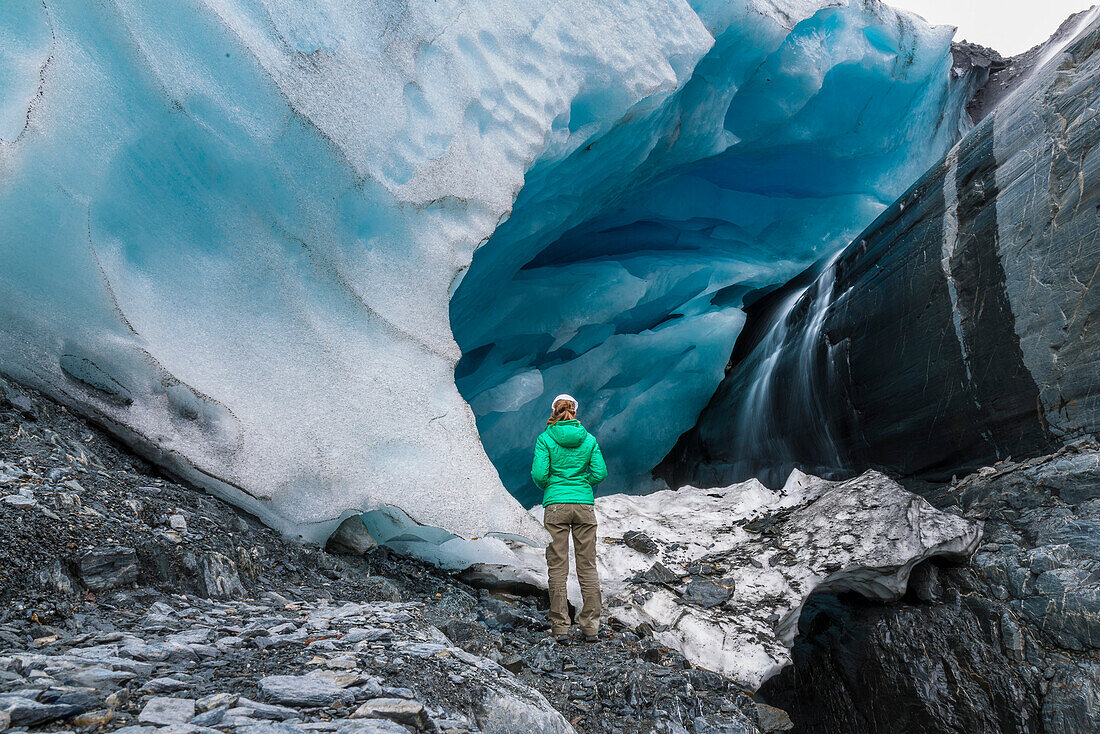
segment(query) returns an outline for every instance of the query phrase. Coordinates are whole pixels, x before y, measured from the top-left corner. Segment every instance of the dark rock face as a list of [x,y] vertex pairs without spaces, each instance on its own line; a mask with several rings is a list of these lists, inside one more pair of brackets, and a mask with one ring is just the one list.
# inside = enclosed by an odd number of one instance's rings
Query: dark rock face
[[834,596],[815,597],[803,615],[793,654],[794,665],[766,684],[761,693],[771,702],[790,711],[801,734],[864,733],[1028,732],[1062,734],[1100,731],[1100,668],[1095,659],[1100,643],[1100,500],[1097,496],[1100,447],[1091,441],[1070,445],[1049,456],[988,467],[956,483],[926,490],[930,502],[985,522],[985,541],[967,567],[924,568],[913,573],[908,596],[901,604],[885,606]]
[[1090,324],[1100,316],[1100,289],[1091,288],[1100,264],[1100,91],[1100,24],[1095,23],[1028,79],[833,262],[826,263],[752,305],[727,376],[692,431],[686,433],[657,472],[674,484],[726,484],[758,473],[774,481],[793,468],[834,476],[870,466],[940,480],[1010,456],[1032,456],[1052,450],[1068,439],[1100,431],[1100,345]]
[[894,732],[901,734],[931,734],[935,732],[1040,732],[1040,705],[1033,678],[1005,652],[996,633],[996,621],[980,600],[964,604],[956,592],[949,603],[932,607],[905,605],[898,607],[870,606],[856,600],[822,597],[802,613],[802,634],[794,649],[794,666],[767,683],[762,691],[767,699],[790,710],[799,734]]

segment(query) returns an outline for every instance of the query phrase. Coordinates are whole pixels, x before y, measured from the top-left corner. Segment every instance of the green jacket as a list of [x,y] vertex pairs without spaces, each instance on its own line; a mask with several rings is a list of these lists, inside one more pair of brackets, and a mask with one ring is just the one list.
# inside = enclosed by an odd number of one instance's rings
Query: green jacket
[[607,477],[607,469],[596,439],[577,420],[560,421],[548,428],[537,438],[531,474],[535,484],[544,491],[543,505],[563,503],[594,504],[593,487]]

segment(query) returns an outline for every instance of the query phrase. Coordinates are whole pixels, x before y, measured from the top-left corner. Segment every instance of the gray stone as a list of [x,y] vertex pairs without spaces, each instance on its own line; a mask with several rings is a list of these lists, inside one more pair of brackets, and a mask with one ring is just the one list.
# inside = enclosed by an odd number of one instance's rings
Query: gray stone
[[1081,651],[1100,648],[1100,588],[1091,588],[1067,590],[1028,598],[1016,603],[1016,607],[1023,617],[1050,635],[1062,646],[1068,649]]
[[407,700],[400,698],[376,698],[365,702],[361,705],[351,714],[351,718],[383,718],[420,729],[427,728],[431,722],[421,702]]
[[794,726],[787,712],[781,709],[757,702],[756,706],[760,724],[760,728],[764,734],[771,734],[775,732],[783,732],[790,731]]
[[195,701],[191,699],[163,697],[154,697],[148,701],[138,716],[138,723],[165,726],[188,723],[195,715]]
[[645,555],[655,555],[659,549],[657,543],[645,533],[640,531],[630,530],[623,533],[623,541],[625,545]]
[[682,597],[687,602],[706,608],[711,608],[721,605],[731,598],[734,592],[734,584],[732,580],[713,581],[709,579],[695,578],[689,582],[684,591]]
[[106,689],[123,684],[137,676],[135,672],[127,670],[113,670],[99,666],[94,666],[75,671],[66,675],[68,681],[84,686],[100,689]]
[[229,714],[242,715],[257,719],[278,720],[286,720],[299,716],[298,712],[294,709],[283,706],[254,701],[243,696],[238,699],[235,707],[230,709]]
[[86,710],[80,706],[71,704],[53,704],[41,703],[27,698],[13,697],[0,698],[0,711],[4,711],[8,715],[11,726],[23,726],[32,727],[71,717]]
[[395,722],[383,719],[350,719],[340,722],[335,731],[339,734],[408,734],[408,729]]
[[670,584],[677,582],[680,578],[660,562],[655,562],[643,575],[644,580],[651,583]]
[[236,734],[300,734],[303,730],[291,723],[283,722],[266,721],[253,724],[238,726],[235,730]]
[[37,409],[33,402],[20,391],[6,382],[0,379],[0,406],[9,407],[19,412],[26,420],[33,421],[37,420]]
[[514,734],[520,731],[524,734],[575,734],[575,730],[562,715],[551,706],[542,695],[532,690],[524,691],[504,691],[493,689],[486,689],[474,702],[474,718],[478,726],[484,734]]
[[236,705],[240,697],[238,694],[223,692],[209,695],[201,698],[196,701],[196,711],[201,712],[206,712],[219,707],[231,707]]
[[121,546],[103,546],[92,549],[80,556],[78,563],[79,576],[84,585],[93,590],[103,590],[133,583],[138,579],[138,559],[135,549]]
[[144,684],[143,689],[153,693],[170,693],[188,688],[190,684],[184,681],[170,677],[152,678]]
[[341,686],[317,677],[305,675],[298,676],[288,675],[278,675],[262,678],[259,683],[259,688],[264,698],[270,702],[295,706],[319,707],[331,705],[335,702],[349,703],[354,697]]
[[217,707],[198,714],[189,723],[199,726],[210,727],[217,727],[225,717],[229,706]]
[[48,570],[40,572],[39,577],[41,582],[45,585],[51,586],[60,594],[66,596],[73,594],[75,589],[73,580],[62,566],[60,561],[55,559]]
[[1024,660],[1024,639],[1023,634],[1015,619],[1006,608],[1002,613],[1000,621],[1002,644],[1007,655],[1017,660]]
[[236,564],[226,556],[215,552],[203,554],[200,563],[204,593],[208,598],[217,599],[227,599],[244,598],[248,594],[239,577]]
[[1100,665],[1091,664],[1085,670],[1068,668],[1052,680],[1043,702],[1042,713],[1044,732],[1048,734],[1072,734],[1100,731]]
[[358,555],[362,555],[376,547],[377,543],[367,530],[360,515],[353,515],[343,521],[328,541],[328,546],[330,550]]

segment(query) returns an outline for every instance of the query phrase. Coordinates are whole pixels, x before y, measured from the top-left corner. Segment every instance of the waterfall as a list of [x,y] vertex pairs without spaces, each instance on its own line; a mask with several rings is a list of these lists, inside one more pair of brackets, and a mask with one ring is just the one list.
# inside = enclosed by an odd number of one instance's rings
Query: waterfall
[[839,251],[829,258],[821,272],[813,282],[786,295],[776,307],[771,325],[754,350],[752,360],[738,367],[743,376],[737,381],[743,392],[734,417],[736,428],[732,447],[733,469],[739,475],[761,474],[766,483],[781,482],[792,467],[794,457],[811,456],[816,458],[816,465],[799,467],[816,473],[835,474],[842,472],[844,464],[833,427],[821,399],[834,383],[834,345],[829,344],[824,332],[827,315],[835,302],[836,263],[843,251]]

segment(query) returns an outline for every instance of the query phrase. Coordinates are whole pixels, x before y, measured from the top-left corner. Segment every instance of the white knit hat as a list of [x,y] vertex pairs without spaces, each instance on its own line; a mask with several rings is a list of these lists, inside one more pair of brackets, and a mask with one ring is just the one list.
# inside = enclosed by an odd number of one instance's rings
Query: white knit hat
[[567,400],[573,403],[576,411],[579,411],[579,403],[575,398],[570,395],[566,394],[561,394],[554,398],[551,404],[552,411],[554,406],[559,400]]

